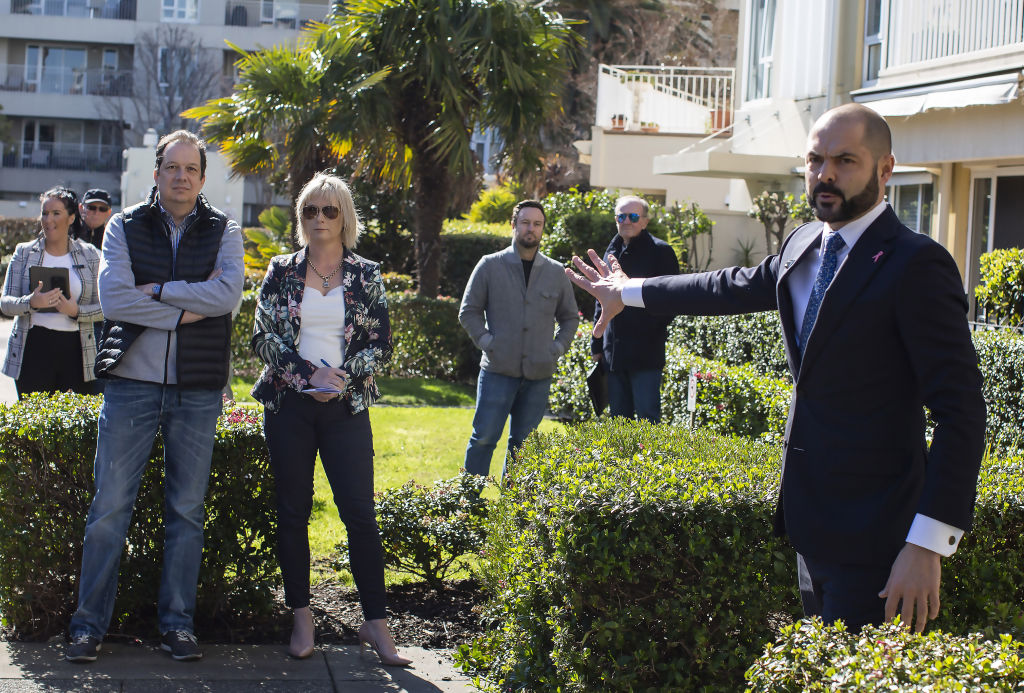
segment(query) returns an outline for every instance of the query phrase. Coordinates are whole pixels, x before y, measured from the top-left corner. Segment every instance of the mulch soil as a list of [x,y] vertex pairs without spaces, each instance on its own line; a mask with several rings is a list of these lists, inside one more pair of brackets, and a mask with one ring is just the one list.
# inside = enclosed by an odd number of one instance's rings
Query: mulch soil
[[[389,628],[398,646],[414,646],[432,649],[454,649],[460,644],[469,642],[482,633],[479,614],[484,598],[481,586],[474,579],[446,582],[444,589],[438,592],[421,582],[389,586],[387,592]],[[318,643],[352,645],[359,643],[357,632],[364,619],[356,588],[327,581],[311,587],[311,607],[313,611]],[[215,618],[196,617],[196,633],[201,643],[287,644],[291,626],[291,613],[285,606],[282,593],[277,598],[278,607],[269,618],[247,620],[240,614]],[[118,642],[157,642],[155,605],[152,614],[139,614],[135,621],[127,623],[107,634],[106,640]],[[0,641],[16,639],[8,628],[0,627]],[[53,637],[64,639],[64,633]]]

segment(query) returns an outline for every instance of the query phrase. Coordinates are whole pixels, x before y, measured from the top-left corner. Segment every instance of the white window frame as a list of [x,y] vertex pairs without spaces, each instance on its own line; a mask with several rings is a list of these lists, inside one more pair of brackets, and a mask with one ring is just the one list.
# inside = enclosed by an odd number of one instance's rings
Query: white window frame
[[776,0],[750,0],[750,16],[746,86],[746,101],[770,98],[773,72],[774,38],[778,8]]
[[[889,8],[889,0],[865,0],[862,75],[862,83],[866,86],[874,85],[877,81],[880,72],[886,67],[885,50],[886,43],[885,39],[888,26]],[[878,25],[877,30],[869,25],[871,5],[876,5],[878,14]],[[876,73],[872,74],[870,70],[870,60],[872,52],[877,47],[878,64]]]
[[198,23],[199,19],[199,0],[162,0],[161,5],[161,22],[176,23]]

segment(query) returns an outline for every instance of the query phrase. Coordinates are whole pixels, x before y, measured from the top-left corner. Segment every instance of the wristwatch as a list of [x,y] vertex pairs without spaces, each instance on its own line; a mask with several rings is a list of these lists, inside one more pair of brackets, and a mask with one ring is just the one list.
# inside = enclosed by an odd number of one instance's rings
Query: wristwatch
[[160,283],[154,285],[153,289],[152,298],[157,301],[161,301],[162,284],[158,284]]

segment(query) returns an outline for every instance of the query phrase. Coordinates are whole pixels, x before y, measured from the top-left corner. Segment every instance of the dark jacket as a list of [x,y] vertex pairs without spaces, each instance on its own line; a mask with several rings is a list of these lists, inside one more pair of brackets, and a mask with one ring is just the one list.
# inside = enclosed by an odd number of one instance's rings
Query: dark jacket
[[[662,370],[665,363],[665,347],[668,326],[673,316],[656,315],[644,309],[633,307],[627,307],[612,320],[603,337],[592,339],[591,354],[603,353],[605,361],[610,370]],[[645,229],[627,245],[617,233],[607,248],[604,258],[606,263],[612,255],[618,260],[623,270],[629,277],[643,278],[679,274],[679,267],[675,252],[665,241],[654,237]],[[601,317],[601,305],[596,303],[594,318],[595,322]]]
[[[198,199],[195,218],[184,231],[178,245],[177,256],[173,256],[169,229],[161,216],[155,186],[148,200],[122,211],[124,235],[131,261],[131,269],[136,284],[163,283],[174,281],[199,282],[206,280],[215,267],[227,221],[226,216],[211,206],[201,194]],[[175,330],[177,342],[175,363],[176,383],[183,388],[220,389],[228,382],[230,354],[231,316],[227,314],[203,319],[194,323],[178,325]],[[96,375],[102,377],[109,375],[147,327],[126,321],[109,320],[104,323],[103,337],[96,363]]]
[[[903,226],[888,206],[857,241],[830,285],[801,358],[797,345],[789,272],[820,244],[822,223],[807,224],[793,231],[776,254],[752,268],[735,268],[647,280],[643,287],[643,304],[655,311],[709,316],[778,309],[794,387],[783,447],[783,469],[776,530],[788,534],[797,552],[815,559],[856,564],[891,563],[903,546],[916,513],[965,530],[970,528],[981,457],[984,451],[985,411],[981,376],[966,317],[967,301],[956,262],[940,244]],[[930,445],[926,439],[925,406],[936,423]]]

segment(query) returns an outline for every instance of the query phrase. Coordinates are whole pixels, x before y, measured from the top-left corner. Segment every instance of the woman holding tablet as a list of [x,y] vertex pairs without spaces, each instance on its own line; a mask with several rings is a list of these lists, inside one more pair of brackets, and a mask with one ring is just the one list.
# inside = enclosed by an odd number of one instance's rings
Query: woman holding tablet
[[84,395],[90,390],[85,384],[96,379],[92,369],[97,351],[93,324],[103,319],[98,298],[97,283],[100,253],[94,246],[72,237],[82,224],[77,197],[74,192],[62,187],[55,187],[41,194],[40,235],[36,240],[18,244],[9,264],[0,299],[0,311],[16,319],[9,341],[3,373],[15,379],[19,399],[32,392],[56,392],[70,390]]

